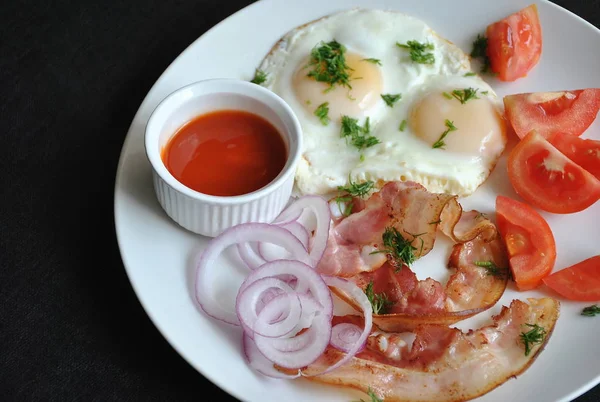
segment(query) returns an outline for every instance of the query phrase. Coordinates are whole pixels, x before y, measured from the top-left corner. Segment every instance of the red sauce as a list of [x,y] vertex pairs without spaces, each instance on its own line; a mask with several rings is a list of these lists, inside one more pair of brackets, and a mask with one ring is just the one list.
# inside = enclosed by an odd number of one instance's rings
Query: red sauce
[[282,171],[287,159],[287,150],[281,135],[273,125],[263,118],[248,112],[232,110],[224,110],[201,115],[182,126],[169,141],[163,150],[162,157],[166,167],[176,179],[189,188],[205,194],[219,196],[233,196],[246,194],[262,188],[273,180]]

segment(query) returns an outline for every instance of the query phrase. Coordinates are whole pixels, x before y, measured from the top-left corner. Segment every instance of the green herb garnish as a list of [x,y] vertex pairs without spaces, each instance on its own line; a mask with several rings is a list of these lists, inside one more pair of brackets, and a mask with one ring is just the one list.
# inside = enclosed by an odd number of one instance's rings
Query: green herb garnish
[[267,79],[267,74],[263,71],[259,69],[256,69],[255,72],[254,78],[249,82],[259,85],[263,84]]
[[[374,182],[370,180],[360,183],[353,182],[349,176],[349,186],[338,186],[337,190],[346,194],[338,196],[335,199],[339,209],[344,216],[348,216],[352,213],[353,205],[352,201],[352,197],[363,197],[369,194],[369,192],[374,188]],[[342,207],[342,203],[346,203],[343,209]]]
[[430,65],[435,63],[435,58],[433,54],[426,51],[434,49],[434,45],[430,43],[421,43],[414,40],[410,40],[406,44],[396,43],[398,47],[409,50],[411,59],[415,62],[421,64],[426,64]]
[[537,344],[541,344],[545,338],[546,334],[547,334],[546,330],[542,327],[536,324],[530,324],[526,323],[525,325],[531,328],[528,332],[521,332],[520,337],[521,340],[525,346],[525,356],[529,355],[531,351],[531,346]]
[[407,124],[407,120],[402,120],[402,122],[401,122],[399,127],[399,131],[403,132],[405,129]]
[[468,72],[464,74],[464,77],[469,77],[474,76],[477,74],[473,72]]
[[[369,386],[367,393],[367,394],[371,399],[371,401],[369,402],[384,402],[384,400],[379,398],[371,389]],[[361,397],[360,401],[354,401],[357,402],[366,402],[368,401],[364,401]]]
[[379,59],[371,58],[366,58],[361,60],[364,61],[381,66],[383,65]]
[[[384,248],[371,252],[371,254],[384,253],[388,254],[392,259],[397,267],[397,270],[401,269],[403,263],[409,266],[416,261],[417,257],[414,252],[418,249],[411,244],[417,238],[421,238],[419,237],[425,233],[414,235],[406,232],[413,237],[410,241],[403,237],[396,228],[387,226],[382,236],[382,241]],[[423,239],[420,239],[421,243],[420,253],[421,253],[424,245]]]
[[584,308],[581,313],[581,315],[586,316],[588,316],[592,317],[598,314],[600,314],[600,306],[596,305],[592,305]]
[[401,99],[401,94],[381,94],[381,97],[389,107],[393,107],[393,106],[397,101]]
[[478,89],[470,88],[465,88],[467,89],[457,90],[453,90],[452,92],[452,96],[463,104],[472,99],[480,99],[477,95],[477,93]]
[[486,91],[482,91],[481,94],[486,95],[489,93],[487,90]]
[[444,92],[441,94],[448,99],[452,99],[452,95],[448,94],[450,93]]
[[346,64],[345,55],[346,48],[335,40],[328,43],[322,42],[311,51],[311,58],[306,67],[311,67],[312,69],[307,75],[319,82],[324,82],[329,84],[329,88],[326,89],[325,92],[332,90],[337,84],[351,89],[350,80],[350,72],[352,69]]
[[473,43],[473,48],[470,55],[475,58],[481,58],[483,63],[481,70],[482,73],[490,72],[491,68],[491,63],[489,58],[487,55],[488,40],[485,36],[478,34],[476,39]]
[[368,194],[372,190],[374,186],[374,182],[370,180],[360,183],[353,182],[349,177],[349,186],[338,186],[338,191],[345,192],[353,196],[358,197],[362,197]]
[[380,140],[370,134],[370,120],[367,116],[364,126],[360,126],[357,119],[352,118],[348,116],[342,116],[341,123],[341,130],[340,134],[342,138],[346,138],[351,144],[360,150],[367,148],[380,143]]
[[441,135],[439,139],[431,146],[435,149],[439,148],[443,149],[446,145],[444,141],[445,138],[450,132],[458,130],[457,129],[453,124],[453,122],[447,119],[446,118],[445,123],[445,124],[447,128]]
[[373,288],[373,281],[370,281],[365,289],[365,293],[371,304],[372,308],[374,314],[386,314],[389,309],[394,303],[388,299],[387,295],[384,292],[380,293],[374,293]]
[[475,265],[479,267],[485,268],[487,272],[487,275],[495,276],[501,278],[503,278],[506,274],[506,269],[498,267],[493,261],[475,261],[474,264]]
[[328,104],[329,106],[329,102],[325,102],[318,106],[314,113],[319,119],[323,125],[328,125],[328,124],[330,120],[328,116],[329,109]]

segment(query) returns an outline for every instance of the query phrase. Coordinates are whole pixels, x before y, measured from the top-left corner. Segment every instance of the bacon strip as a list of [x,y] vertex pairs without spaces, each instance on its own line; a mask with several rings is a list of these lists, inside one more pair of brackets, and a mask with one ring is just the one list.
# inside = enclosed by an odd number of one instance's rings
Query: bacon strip
[[479,237],[485,241],[492,240],[496,235],[496,229],[492,222],[476,211],[463,212],[456,196],[445,194],[430,193],[422,185],[412,182],[389,182],[367,200],[356,199],[352,200],[354,213],[340,220],[335,220],[331,228],[327,248],[324,256],[316,268],[319,272],[348,278],[360,273],[374,271],[382,265],[384,260],[378,258],[372,259],[365,258],[371,251],[382,248],[382,235],[387,227],[393,227],[415,247],[414,255],[418,258],[424,256],[433,248],[438,227],[448,236],[456,242],[465,242]]
[[[504,306],[500,314],[493,318],[493,324],[465,333],[457,329],[439,325],[420,325],[413,331],[414,340],[410,348],[405,334],[383,333],[375,329],[365,349],[347,364],[329,373],[305,378],[309,380],[355,388],[366,392],[369,388],[387,402],[405,401],[463,401],[473,399],[490,391],[512,377],[520,374],[530,366],[549,339],[559,315],[559,301],[549,298],[529,299],[529,304],[515,299],[508,308]],[[330,346],[321,357],[303,371],[306,375],[317,374],[343,357],[343,353]],[[530,329],[524,324],[536,324],[544,328],[547,334],[542,343],[531,345],[531,351],[527,357],[519,334]],[[344,319],[355,321],[355,316]]]

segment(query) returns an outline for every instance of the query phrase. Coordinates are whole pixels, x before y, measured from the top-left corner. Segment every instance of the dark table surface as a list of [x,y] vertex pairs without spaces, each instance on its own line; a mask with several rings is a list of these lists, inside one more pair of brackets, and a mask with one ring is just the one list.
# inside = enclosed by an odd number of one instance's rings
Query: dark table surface
[[[0,401],[167,401],[204,400],[211,393],[209,400],[227,400],[227,395],[209,382],[184,361],[157,331],[141,307],[127,279],[114,234],[113,213],[113,187],[120,150],[130,124],[144,97],[167,66],[193,41],[216,23],[252,2],[248,1],[182,0],[112,0],[93,2],[74,0],[21,1],[1,2],[0,15],[0,162],[2,201],[0,251]],[[556,2],[600,27],[600,1],[560,1]],[[579,398],[578,402],[600,401],[600,385]]]

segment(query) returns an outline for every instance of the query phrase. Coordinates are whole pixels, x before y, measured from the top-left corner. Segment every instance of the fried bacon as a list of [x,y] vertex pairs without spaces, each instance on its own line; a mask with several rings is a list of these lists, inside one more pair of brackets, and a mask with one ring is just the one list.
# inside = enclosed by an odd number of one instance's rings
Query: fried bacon
[[[551,298],[529,299],[529,304],[516,300],[494,317],[492,324],[466,333],[443,325],[422,324],[409,333],[387,333],[374,328],[365,348],[347,364],[331,372],[322,375],[310,376],[321,372],[342,358],[343,353],[331,347],[315,362],[303,370],[309,380],[355,388],[366,392],[370,389],[387,402],[402,401],[465,401],[483,395],[511,378],[520,374],[533,362],[550,337],[559,314],[559,302]],[[530,351],[527,356],[521,334],[529,329],[529,325],[538,325],[544,329],[546,334],[541,341],[530,346]],[[358,316],[346,316],[337,319],[360,324],[361,320]]]

